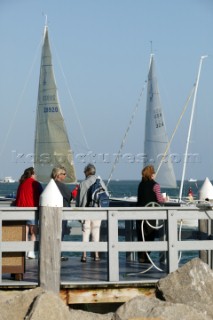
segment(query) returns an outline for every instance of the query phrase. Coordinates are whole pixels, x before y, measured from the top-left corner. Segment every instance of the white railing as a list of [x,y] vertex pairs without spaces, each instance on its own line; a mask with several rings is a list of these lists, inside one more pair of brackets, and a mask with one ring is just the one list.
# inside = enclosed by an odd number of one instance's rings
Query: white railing
[[[155,252],[165,252],[167,257],[166,261],[167,265],[167,269],[169,273],[175,271],[178,267],[178,257],[180,251],[208,251],[208,263],[212,268],[212,260],[213,240],[208,236],[212,234],[212,226],[211,221],[213,218],[213,210],[209,210],[188,207],[152,207],[148,208],[120,207],[111,207],[107,208],[63,208],[62,219],[71,221],[88,220],[99,220],[106,221],[108,226],[106,241],[102,241],[97,243],[91,242],[87,243],[80,241],[61,241],[61,251],[72,252],[95,252],[93,251],[106,252],[108,255],[108,282],[119,282],[119,252],[124,252],[128,253],[144,251]],[[126,227],[132,224],[127,223],[134,220],[159,220],[160,223],[164,222],[166,232],[161,238],[152,242],[139,242],[134,240],[134,231]],[[0,239],[2,239],[2,226],[5,221],[13,221],[15,226],[16,221],[38,220],[38,208],[33,208],[0,207]],[[204,240],[198,239],[181,240],[178,235],[178,231],[180,224],[180,220],[187,221],[207,221],[206,231],[201,229],[201,235]],[[28,241],[0,241],[0,267],[2,264],[2,252],[25,252],[39,249],[38,241],[34,242]],[[119,239],[119,234],[122,231],[120,225],[120,221],[125,221],[125,225],[124,238]],[[72,233],[81,234],[80,229],[76,233],[73,227]],[[2,279],[2,275],[0,271],[0,280]]]

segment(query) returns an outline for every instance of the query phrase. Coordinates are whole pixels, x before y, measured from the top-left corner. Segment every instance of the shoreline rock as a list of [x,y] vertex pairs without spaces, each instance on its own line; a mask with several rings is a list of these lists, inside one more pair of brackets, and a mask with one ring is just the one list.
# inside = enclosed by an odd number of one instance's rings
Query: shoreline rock
[[32,289],[23,291],[0,291],[0,320],[7,320],[80,320],[139,320],[145,319],[166,320],[213,320],[213,311],[212,307],[213,293],[213,272],[206,263],[197,258],[192,260],[174,272],[159,280],[156,285],[156,297],[138,296],[123,304],[114,312],[110,312],[105,314],[101,314],[80,310],[73,309],[66,306],[59,296],[53,293],[45,291],[41,288]]

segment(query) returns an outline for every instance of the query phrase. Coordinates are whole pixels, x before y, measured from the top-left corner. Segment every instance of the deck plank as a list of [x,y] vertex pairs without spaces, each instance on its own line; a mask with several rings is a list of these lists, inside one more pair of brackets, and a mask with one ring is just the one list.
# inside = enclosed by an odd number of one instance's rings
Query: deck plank
[[[92,258],[88,258],[86,263],[80,263],[80,257],[74,256],[70,256],[68,260],[61,262],[61,287],[68,287],[83,286],[95,284],[96,286],[101,285],[101,286],[105,285],[109,286],[113,283],[108,281],[108,272],[107,267],[108,263],[107,259],[101,259],[101,261],[95,262]],[[153,267],[145,273],[145,271],[152,265],[148,264],[143,264],[136,261],[128,262],[122,260],[124,259],[120,259],[119,264],[119,282],[116,282],[117,285],[124,283],[129,283],[130,284],[135,282],[148,283],[152,283],[158,281],[162,277],[167,276],[165,271],[160,272]],[[26,271],[23,277],[23,281],[15,281],[11,279],[10,274],[3,274],[2,281],[0,287],[7,286],[23,287],[32,285],[32,287],[38,284],[38,259],[26,259]]]

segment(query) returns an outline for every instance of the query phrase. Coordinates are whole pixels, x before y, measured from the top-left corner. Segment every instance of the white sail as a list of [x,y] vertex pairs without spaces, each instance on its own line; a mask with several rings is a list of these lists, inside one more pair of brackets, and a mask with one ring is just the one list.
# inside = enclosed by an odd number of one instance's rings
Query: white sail
[[204,201],[202,200],[209,199],[211,202],[213,199],[213,186],[208,177],[207,176],[204,182],[199,191],[199,200],[200,200]]
[[53,67],[47,26],[45,26],[41,60],[40,74],[38,96],[35,137],[34,154],[34,163],[36,175],[38,180],[45,183],[49,182],[51,173],[53,166],[62,165],[66,168],[67,176],[65,180],[66,183],[76,183],[76,176],[74,167],[72,151],[70,145],[66,129],[59,102]]
[[[164,120],[163,111],[161,105],[160,97],[156,75],[154,58],[152,53],[150,60],[150,64],[148,76],[147,93],[146,116],[145,128],[145,132],[144,153],[147,164],[153,164],[156,170],[157,170],[161,162],[163,156],[168,145],[168,137],[166,133],[165,121]],[[170,152],[168,149],[167,155],[163,161],[157,174],[156,180],[162,187],[173,188],[177,186],[173,167],[170,156]]]

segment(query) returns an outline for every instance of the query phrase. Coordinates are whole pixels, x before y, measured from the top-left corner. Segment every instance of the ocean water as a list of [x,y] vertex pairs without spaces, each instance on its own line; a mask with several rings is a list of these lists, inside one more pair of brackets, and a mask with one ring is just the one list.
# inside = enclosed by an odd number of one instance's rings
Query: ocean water
[[[116,181],[118,180],[112,180],[109,184],[108,188],[110,192],[111,195],[115,197],[124,197],[137,196],[137,189],[140,182],[139,180],[122,180]],[[182,196],[185,197],[188,195],[188,191],[191,186],[191,188],[196,199],[198,196],[199,189],[200,189],[203,183],[203,181],[190,182],[186,180],[184,183]],[[164,192],[169,196],[173,198],[178,198],[179,194],[180,187],[181,181],[177,181],[177,188],[168,189],[166,188],[161,188],[161,192]]]
[[[138,185],[140,181],[138,180],[113,180],[109,183],[108,188],[111,195],[111,196],[116,197],[126,197],[135,196],[137,195],[137,191]],[[14,183],[0,183],[0,196],[6,196],[10,195],[10,196],[14,195],[15,197],[18,186],[17,182]],[[198,192],[203,183],[203,181],[190,182],[186,180],[184,183],[183,190],[183,197],[187,196],[189,188],[190,186],[192,189],[193,193],[196,199],[198,196]],[[180,186],[180,181],[177,181],[177,188],[171,189],[161,188],[161,191],[167,193],[167,195],[173,198],[177,198],[179,194]],[[71,190],[75,187],[73,185],[69,185],[70,190]]]

